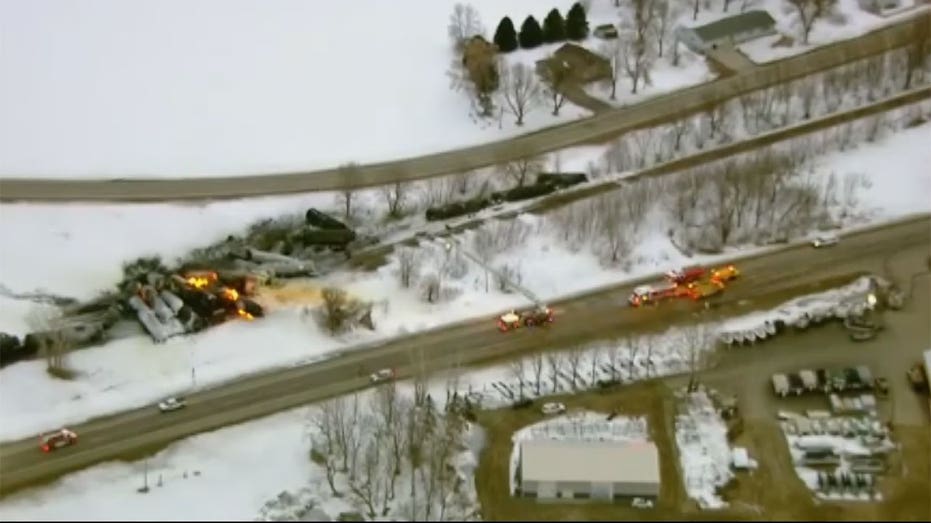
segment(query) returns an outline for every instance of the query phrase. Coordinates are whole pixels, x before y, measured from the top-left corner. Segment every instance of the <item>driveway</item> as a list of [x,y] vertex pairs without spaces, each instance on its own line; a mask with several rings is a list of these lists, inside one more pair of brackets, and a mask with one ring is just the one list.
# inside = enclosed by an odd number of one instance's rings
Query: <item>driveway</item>
[[746,71],[756,67],[756,64],[751,60],[740,50],[731,46],[727,46],[714,49],[708,52],[708,58],[727,71],[731,73],[737,73]]

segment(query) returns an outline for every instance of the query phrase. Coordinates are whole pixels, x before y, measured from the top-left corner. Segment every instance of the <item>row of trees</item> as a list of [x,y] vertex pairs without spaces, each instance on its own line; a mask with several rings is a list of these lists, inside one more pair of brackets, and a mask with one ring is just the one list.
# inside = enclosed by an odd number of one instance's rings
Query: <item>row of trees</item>
[[930,79],[931,59],[922,65],[909,59],[913,54],[912,49],[901,49],[837,68],[792,82],[753,92],[714,106],[697,115],[657,127],[640,130],[625,135],[614,142],[607,151],[604,160],[607,172],[620,172],[632,169],[642,169],[710,146],[729,143],[745,134],[754,135],[790,125],[809,119],[870,103],[904,88],[911,88]]
[[561,381],[568,384],[570,392],[580,392],[595,385],[603,367],[609,370],[608,379],[616,383],[625,383],[659,376],[660,372],[656,364],[661,357],[668,365],[666,372],[689,372],[689,387],[697,386],[701,370],[707,366],[716,347],[716,331],[713,325],[699,324],[672,330],[660,335],[633,335],[624,337],[612,346],[577,346],[562,352],[553,351],[534,354],[527,358],[514,359],[508,364],[509,375],[516,385],[518,398],[558,393],[564,390],[558,385]]
[[493,41],[501,53],[509,53],[519,48],[532,49],[544,44],[555,43],[567,40],[581,41],[589,35],[589,25],[584,7],[579,3],[574,3],[564,19],[558,8],[554,8],[549,12],[544,20],[542,27],[534,16],[530,15],[522,22],[520,33],[516,31],[514,24],[510,17],[506,16],[499,22],[494,34]]
[[425,373],[419,372],[415,379],[413,399],[401,394],[394,383],[383,384],[372,392],[337,398],[311,409],[306,428],[311,442],[310,459],[323,468],[330,492],[333,496],[346,498],[369,518],[393,516],[415,521],[475,519],[474,492],[456,469],[454,458],[465,449],[463,439],[466,432],[466,422],[458,412],[441,412],[426,391]]

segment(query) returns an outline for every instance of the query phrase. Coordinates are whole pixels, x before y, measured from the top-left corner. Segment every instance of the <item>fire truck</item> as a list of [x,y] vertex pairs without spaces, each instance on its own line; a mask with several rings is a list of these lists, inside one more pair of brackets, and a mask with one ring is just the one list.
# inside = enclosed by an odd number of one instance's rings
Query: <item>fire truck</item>
[[723,283],[733,280],[740,276],[740,272],[735,265],[731,264],[730,265],[712,270],[710,276],[711,280]]
[[554,316],[552,310],[545,306],[539,306],[532,309],[524,310],[519,312],[511,311],[499,317],[497,322],[498,328],[501,332],[506,332],[520,328],[522,326],[531,327],[548,325],[554,321]]
[[713,279],[694,281],[686,286],[686,295],[694,300],[698,300],[712,296],[721,292],[724,288],[724,283]]
[[706,275],[707,271],[704,267],[698,266],[690,266],[669,271],[665,274],[666,278],[671,282],[678,285],[686,285],[698,280]]
[[637,307],[647,304],[654,303],[669,298],[678,296],[681,292],[677,284],[670,282],[647,285],[642,285],[635,288],[628,301],[632,306]]

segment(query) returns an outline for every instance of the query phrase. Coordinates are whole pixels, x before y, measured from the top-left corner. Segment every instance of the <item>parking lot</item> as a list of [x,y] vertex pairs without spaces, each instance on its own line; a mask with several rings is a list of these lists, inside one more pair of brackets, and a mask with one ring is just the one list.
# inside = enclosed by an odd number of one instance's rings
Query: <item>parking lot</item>
[[[740,480],[729,488],[729,496],[735,504],[758,509],[768,517],[795,518],[802,514],[815,518],[916,519],[927,520],[931,512],[929,499],[929,416],[926,398],[915,393],[909,385],[905,372],[931,344],[931,288],[927,275],[911,277],[926,268],[927,251],[910,250],[890,259],[887,264],[898,283],[907,290],[911,281],[914,285],[911,299],[903,310],[885,312],[885,328],[874,340],[852,342],[842,326],[835,322],[801,332],[789,332],[755,346],[730,349],[720,355],[719,366],[703,376],[702,381],[720,390],[737,395],[745,422],[743,434],[737,439],[761,462],[758,472],[740,476]],[[879,420],[893,423],[892,438],[901,448],[889,458],[889,469],[879,484],[884,500],[878,503],[855,501],[813,503],[813,495],[796,475],[785,439],[776,416],[779,410],[802,412],[810,410],[832,410],[828,395],[815,393],[779,398],[773,391],[771,374],[810,369],[848,367],[867,364],[875,376],[888,378],[889,394],[876,402]]]

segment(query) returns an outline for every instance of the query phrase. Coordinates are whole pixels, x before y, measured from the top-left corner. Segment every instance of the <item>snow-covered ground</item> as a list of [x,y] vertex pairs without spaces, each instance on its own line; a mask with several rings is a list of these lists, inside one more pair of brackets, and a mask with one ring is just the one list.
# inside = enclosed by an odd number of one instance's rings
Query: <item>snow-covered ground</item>
[[712,509],[725,507],[726,503],[717,495],[717,490],[728,483],[735,476],[731,470],[732,450],[727,439],[727,427],[708,395],[703,389],[693,393],[684,393],[680,399],[682,411],[676,416],[675,427],[675,437],[678,450],[680,467],[688,496],[697,501],[701,508]]
[[[322,6],[295,0],[264,2],[206,0],[193,7],[181,0],[157,2],[100,0],[78,4],[41,0],[21,0],[0,3],[0,26],[4,49],[0,62],[5,80],[0,88],[0,173],[5,176],[120,178],[230,175],[327,168],[351,161],[366,163],[412,156],[492,141],[578,118],[589,113],[568,103],[557,118],[544,105],[528,113],[523,127],[515,126],[511,117],[484,123],[473,122],[465,94],[453,91],[446,73],[453,58],[446,27],[455,0],[390,3],[368,0]],[[474,1],[489,40],[502,16],[509,15],[518,27],[529,13],[541,21],[554,6],[565,14],[574,1],[564,0],[543,6],[531,0]],[[670,71],[654,93],[701,80],[697,75],[678,77]],[[513,53],[506,60],[533,61],[554,46]],[[595,0],[593,11],[601,12],[612,0]]]
[[[196,436],[174,444],[145,461],[101,464],[66,476],[48,487],[16,494],[0,502],[0,520],[57,520],[102,521],[161,520],[167,521],[230,520],[321,520],[325,517],[335,520],[341,512],[364,512],[364,505],[351,495],[345,474],[337,474],[335,485],[344,496],[332,497],[323,467],[310,460],[309,454],[315,429],[310,420],[315,407],[297,409],[243,424]],[[462,447],[451,460],[462,481],[462,497],[450,503],[446,519],[460,520],[471,515],[477,503],[472,479],[484,441],[484,433],[480,426],[468,424],[462,436]],[[402,511],[410,505],[408,473],[398,479],[397,497],[391,505],[389,516],[410,520]],[[146,477],[149,488],[147,494],[138,492]]]
[[[117,409],[146,405],[168,394],[229,380],[248,372],[317,359],[354,343],[370,341],[526,304],[521,295],[500,293],[492,276],[485,291],[485,271],[454,255],[448,261],[446,251],[435,241],[418,249],[422,277],[431,272],[442,274],[443,301],[425,304],[420,286],[404,290],[397,279],[398,258],[372,274],[335,274],[309,286],[342,283],[352,294],[375,302],[374,318],[379,331],[335,339],[322,335],[316,323],[296,309],[280,309],[261,321],[228,324],[199,335],[175,339],[159,347],[139,336],[72,353],[68,362],[79,374],[74,381],[48,380],[42,362],[20,362],[0,371],[0,394],[25,398],[20,402],[0,402],[0,415],[9,421],[0,430],[0,439],[25,436],[61,423],[73,423]],[[47,206],[4,205],[0,239],[5,247],[0,254],[3,284],[18,293],[40,289],[87,298],[116,280],[124,259],[152,252],[172,256],[193,245],[198,237],[214,241],[258,216],[272,214],[270,198],[250,207],[250,202],[224,202],[195,207],[161,206],[82,206],[58,208],[56,219],[47,218]],[[493,264],[519,268],[523,284],[545,299],[665,270],[687,263],[710,263],[739,251],[731,248],[724,255],[685,257],[661,231],[665,228],[657,223],[644,225],[626,266],[608,266],[588,248],[575,248],[547,231],[544,217],[525,217],[519,220],[487,226],[485,230],[502,229],[502,236],[485,240]],[[860,193],[862,208],[876,210],[868,215],[871,220],[888,219],[910,211],[929,210],[928,201],[920,196],[929,192],[928,149],[922,146],[931,127],[924,125],[885,137],[879,143],[831,155],[820,161],[819,172],[865,173],[875,180]],[[29,309],[4,298],[5,325],[12,332],[23,332],[25,320],[15,314]],[[276,214],[289,205],[294,212],[320,202],[312,197],[284,199]],[[888,184],[886,173],[895,165],[896,185]],[[159,227],[179,231],[177,235],[158,233]],[[35,392],[38,382],[45,382],[40,394]],[[467,232],[464,242],[480,233]]]
[[510,493],[514,494],[516,488],[515,479],[520,460],[520,446],[523,441],[540,440],[605,441],[624,442],[643,442],[650,441],[646,417],[636,417],[616,416],[609,420],[604,413],[580,410],[571,412],[524,427],[514,433],[512,437],[513,446],[510,457],[509,476]]

